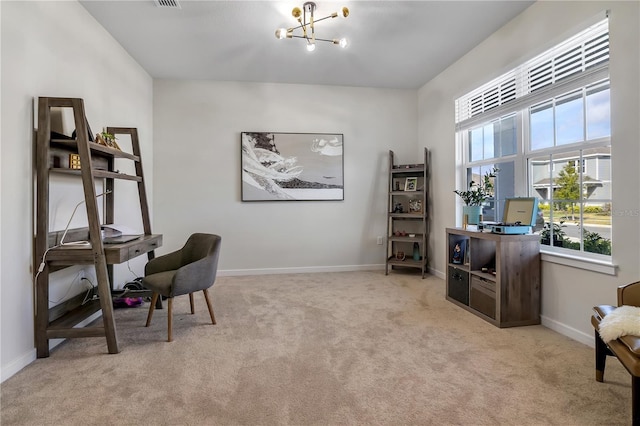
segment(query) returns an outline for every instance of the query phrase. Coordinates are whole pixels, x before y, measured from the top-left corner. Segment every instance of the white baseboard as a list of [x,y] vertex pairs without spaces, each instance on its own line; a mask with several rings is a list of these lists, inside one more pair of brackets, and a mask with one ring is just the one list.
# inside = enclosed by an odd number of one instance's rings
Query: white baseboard
[[581,331],[566,325],[557,321],[541,315],[541,324],[546,327],[572,339],[591,347],[595,347],[594,335],[585,333]]
[[[14,375],[37,359],[37,353],[34,347],[27,352],[10,363],[6,366],[2,367],[0,371],[0,384]],[[83,327],[94,321],[102,316],[102,312],[98,311],[78,324],[76,327]],[[49,339],[49,346],[50,350],[54,348],[64,341],[66,339]]]
[[374,264],[370,265],[351,265],[329,266],[305,267],[272,268],[258,269],[218,270],[218,276],[236,276],[259,275],[287,274],[308,273],[346,272],[380,270],[384,270],[385,266],[384,264]]
[[17,373],[36,359],[36,352],[35,348],[33,348],[7,365],[2,367],[0,371],[0,382],[3,382],[11,377]]
[[443,280],[446,280],[446,274],[443,272],[436,270],[432,268],[429,268],[429,273]]

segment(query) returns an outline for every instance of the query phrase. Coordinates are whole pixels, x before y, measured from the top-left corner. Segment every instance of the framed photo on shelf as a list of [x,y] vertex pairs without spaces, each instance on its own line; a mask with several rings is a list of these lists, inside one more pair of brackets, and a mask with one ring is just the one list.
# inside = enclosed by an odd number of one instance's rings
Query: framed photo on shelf
[[405,181],[405,184],[404,191],[416,191],[417,187],[417,177],[407,177]]
[[464,240],[460,241],[458,241],[454,246],[452,253],[452,263],[457,264],[463,264],[465,260],[465,247],[466,245]]
[[412,199],[410,200],[409,201],[409,213],[421,213],[422,211],[422,200],[420,199]]

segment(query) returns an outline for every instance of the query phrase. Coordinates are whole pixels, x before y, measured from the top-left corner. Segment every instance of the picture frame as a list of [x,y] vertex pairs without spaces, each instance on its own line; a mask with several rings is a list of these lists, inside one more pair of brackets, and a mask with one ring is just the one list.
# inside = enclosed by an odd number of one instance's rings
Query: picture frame
[[[96,142],[89,123],[87,118],[85,116],[85,122],[86,124],[88,141],[91,142]],[[77,129],[74,129],[73,133],[72,131],[72,137],[74,140],[77,136]]]
[[456,264],[463,264],[465,261],[465,257],[466,241],[462,240],[456,242],[453,247],[451,255],[452,257],[451,263]]
[[404,191],[416,191],[417,189],[417,177],[407,177],[405,181]]
[[344,201],[344,173],[343,134],[335,133],[297,133],[275,132],[241,132],[241,202],[270,201]]
[[95,142],[95,139],[88,121],[89,120],[85,118],[86,122],[86,124],[88,135],[88,140],[91,142]]

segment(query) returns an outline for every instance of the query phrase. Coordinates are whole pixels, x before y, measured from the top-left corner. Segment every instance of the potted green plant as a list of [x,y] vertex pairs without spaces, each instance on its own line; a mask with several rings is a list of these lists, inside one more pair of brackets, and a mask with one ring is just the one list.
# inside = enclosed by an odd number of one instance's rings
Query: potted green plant
[[467,190],[454,190],[454,193],[461,197],[465,204],[463,208],[463,213],[467,218],[466,224],[476,224],[480,222],[480,217],[482,213],[482,207],[487,199],[493,197],[493,192],[494,186],[493,179],[497,176],[499,169],[494,167],[488,172],[484,174],[480,182],[470,181]]
[[566,234],[562,228],[567,227],[564,225],[564,221],[560,221],[559,223],[553,222],[554,223],[545,222],[542,231],[540,232],[541,244],[550,246],[553,238],[553,246],[563,247],[563,241]]

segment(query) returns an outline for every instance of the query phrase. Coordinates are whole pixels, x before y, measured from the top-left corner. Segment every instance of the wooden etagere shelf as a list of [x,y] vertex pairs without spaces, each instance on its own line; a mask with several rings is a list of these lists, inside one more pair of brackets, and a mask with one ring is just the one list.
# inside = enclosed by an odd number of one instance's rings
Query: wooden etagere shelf
[[429,153],[425,147],[422,163],[416,164],[397,164],[395,155],[393,151],[389,151],[389,164],[388,179],[389,177],[387,220],[387,243],[385,267],[386,274],[393,269],[411,268],[420,270],[423,279],[426,273],[428,256],[427,247],[428,230],[427,215],[427,201]]

